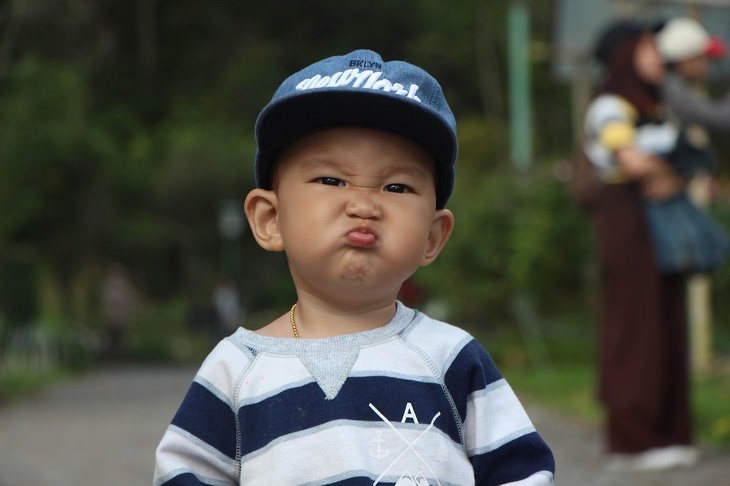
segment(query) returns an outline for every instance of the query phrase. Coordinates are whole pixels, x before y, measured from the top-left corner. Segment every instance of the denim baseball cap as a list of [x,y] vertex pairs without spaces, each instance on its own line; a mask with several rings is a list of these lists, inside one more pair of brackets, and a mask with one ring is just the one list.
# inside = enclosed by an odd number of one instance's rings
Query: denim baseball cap
[[310,65],[285,80],[258,116],[255,129],[257,148],[255,162],[256,187],[272,189],[272,161],[278,151],[295,138],[316,130],[336,126],[363,126],[382,129],[397,133],[418,143],[434,156],[436,163],[436,200],[438,208],[444,208],[452,192],[454,181],[454,166],[457,153],[456,120],[436,79],[419,67],[403,61],[384,61],[378,53],[368,50],[357,50],[345,55],[331,57]]

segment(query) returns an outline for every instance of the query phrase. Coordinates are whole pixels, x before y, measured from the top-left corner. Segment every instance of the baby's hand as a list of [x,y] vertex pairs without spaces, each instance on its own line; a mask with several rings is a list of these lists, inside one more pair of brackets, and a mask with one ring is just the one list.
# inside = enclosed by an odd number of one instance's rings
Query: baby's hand
[[667,199],[680,192],[684,186],[684,180],[664,162],[660,162],[667,167],[653,172],[641,179],[642,190],[645,197],[652,200],[659,201]]
[[623,172],[633,179],[640,181],[644,196],[653,200],[664,200],[680,192],[684,185],[684,181],[663,158],[646,152],[635,146],[627,146],[616,151],[615,155]]

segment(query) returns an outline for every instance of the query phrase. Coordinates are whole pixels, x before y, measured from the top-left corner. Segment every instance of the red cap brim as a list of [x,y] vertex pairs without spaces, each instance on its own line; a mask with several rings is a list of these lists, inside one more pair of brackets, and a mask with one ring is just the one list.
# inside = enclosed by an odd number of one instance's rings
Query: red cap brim
[[709,41],[706,48],[706,55],[713,58],[719,58],[724,56],[727,50],[726,45],[722,39],[717,37],[712,37]]

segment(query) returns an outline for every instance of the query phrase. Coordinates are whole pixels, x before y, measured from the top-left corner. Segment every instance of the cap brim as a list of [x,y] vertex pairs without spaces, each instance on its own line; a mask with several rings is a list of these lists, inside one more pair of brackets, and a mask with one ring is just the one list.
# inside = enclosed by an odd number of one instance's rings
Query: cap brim
[[271,158],[289,141],[312,131],[335,126],[363,126],[382,129],[397,133],[418,143],[437,158],[437,206],[442,207],[449,198],[453,184],[452,168],[456,155],[457,142],[453,136],[454,130],[445,123],[439,115],[431,111],[422,104],[404,97],[400,99],[374,91],[334,90],[323,90],[316,92],[310,92],[305,96],[294,95],[281,99],[265,108],[260,115],[256,127],[258,150],[256,166],[259,187],[271,188]]
[[717,37],[712,37],[709,41],[706,50],[707,57],[718,58],[724,57],[726,53],[727,49],[726,45],[722,39]]

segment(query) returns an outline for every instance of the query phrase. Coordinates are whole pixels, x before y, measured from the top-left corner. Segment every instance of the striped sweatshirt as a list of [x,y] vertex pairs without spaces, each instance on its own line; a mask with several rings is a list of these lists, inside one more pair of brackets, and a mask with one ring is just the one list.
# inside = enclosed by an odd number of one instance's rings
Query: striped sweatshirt
[[462,329],[432,319],[399,303],[395,316],[387,325],[370,331],[321,339],[271,338],[241,329],[218,344],[203,363],[157,449],[154,485],[399,485],[553,485],[554,457],[532,424],[519,401],[483,347]]

